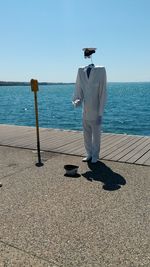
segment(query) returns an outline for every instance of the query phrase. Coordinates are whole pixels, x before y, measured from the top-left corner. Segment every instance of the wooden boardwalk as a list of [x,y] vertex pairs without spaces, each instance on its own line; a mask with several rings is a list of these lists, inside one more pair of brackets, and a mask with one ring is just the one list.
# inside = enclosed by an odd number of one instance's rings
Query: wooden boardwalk
[[[136,164],[150,166],[150,137],[144,136],[140,136],[120,134],[109,134],[103,132],[101,142],[101,155],[100,159]],[[44,128],[40,128],[41,150],[61,153],[80,156],[85,156],[85,151],[83,143],[83,136],[82,132],[76,131],[70,131]],[[0,145],[33,149],[36,149],[36,132],[34,127],[33,127],[6,125],[0,124]]]

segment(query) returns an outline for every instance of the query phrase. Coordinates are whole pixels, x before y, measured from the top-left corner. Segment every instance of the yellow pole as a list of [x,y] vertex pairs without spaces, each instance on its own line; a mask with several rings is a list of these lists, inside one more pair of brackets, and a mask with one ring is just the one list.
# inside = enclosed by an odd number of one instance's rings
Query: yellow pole
[[37,165],[35,166],[40,167],[44,165],[41,161],[40,146],[40,141],[39,130],[38,115],[38,108],[37,97],[38,85],[38,81],[33,79],[31,79],[31,89],[34,93],[34,99],[35,109],[36,125],[36,129],[37,143],[38,159],[38,163],[35,164]]

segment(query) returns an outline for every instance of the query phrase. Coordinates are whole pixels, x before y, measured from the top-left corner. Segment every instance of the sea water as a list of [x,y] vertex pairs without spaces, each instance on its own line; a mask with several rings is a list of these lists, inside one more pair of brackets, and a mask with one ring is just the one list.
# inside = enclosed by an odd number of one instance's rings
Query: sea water
[[[121,133],[150,136],[150,82],[142,83],[108,83],[107,94],[107,99],[103,119],[102,131],[108,133]],[[43,85],[39,86],[38,97],[39,123],[39,127],[77,130],[82,130],[82,107],[74,108],[71,102],[75,85],[73,84],[55,84],[53,85]],[[35,126],[34,99],[34,95],[29,86],[0,86],[0,124],[22,125],[27,126]]]

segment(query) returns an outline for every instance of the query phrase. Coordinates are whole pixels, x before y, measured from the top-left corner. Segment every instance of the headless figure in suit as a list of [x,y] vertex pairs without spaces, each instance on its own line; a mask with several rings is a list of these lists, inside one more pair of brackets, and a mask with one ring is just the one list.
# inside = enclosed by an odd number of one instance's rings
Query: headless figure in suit
[[[84,103],[83,108],[83,127],[84,143],[87,155],[82,161],[87,161],[91,160],[92,163],[96,163],[99,157],[100,148],[101,126],[102,117],[104,108],[106,92],[106,72],[104,67],[95,67],[93,63],[88,66],[86,67],[79,68],[76,81],[76,87],[73,99],[73,103],[76,107],[77,105],[83,102]],[[87,50],[85,54],[86,57],[90,57],[92,53],[96,53],[91,50]]]

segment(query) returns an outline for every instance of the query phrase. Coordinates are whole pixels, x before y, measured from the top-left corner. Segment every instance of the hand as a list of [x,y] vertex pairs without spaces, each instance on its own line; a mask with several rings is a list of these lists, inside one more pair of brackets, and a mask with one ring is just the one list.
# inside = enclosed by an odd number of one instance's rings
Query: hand
[[98,125],[102,123],[102,116],[98,116],[97,121],[97,123]]
[[78,99],[72,102],[75,107],[77,107],[81,105],[81,101],[82,100]]

